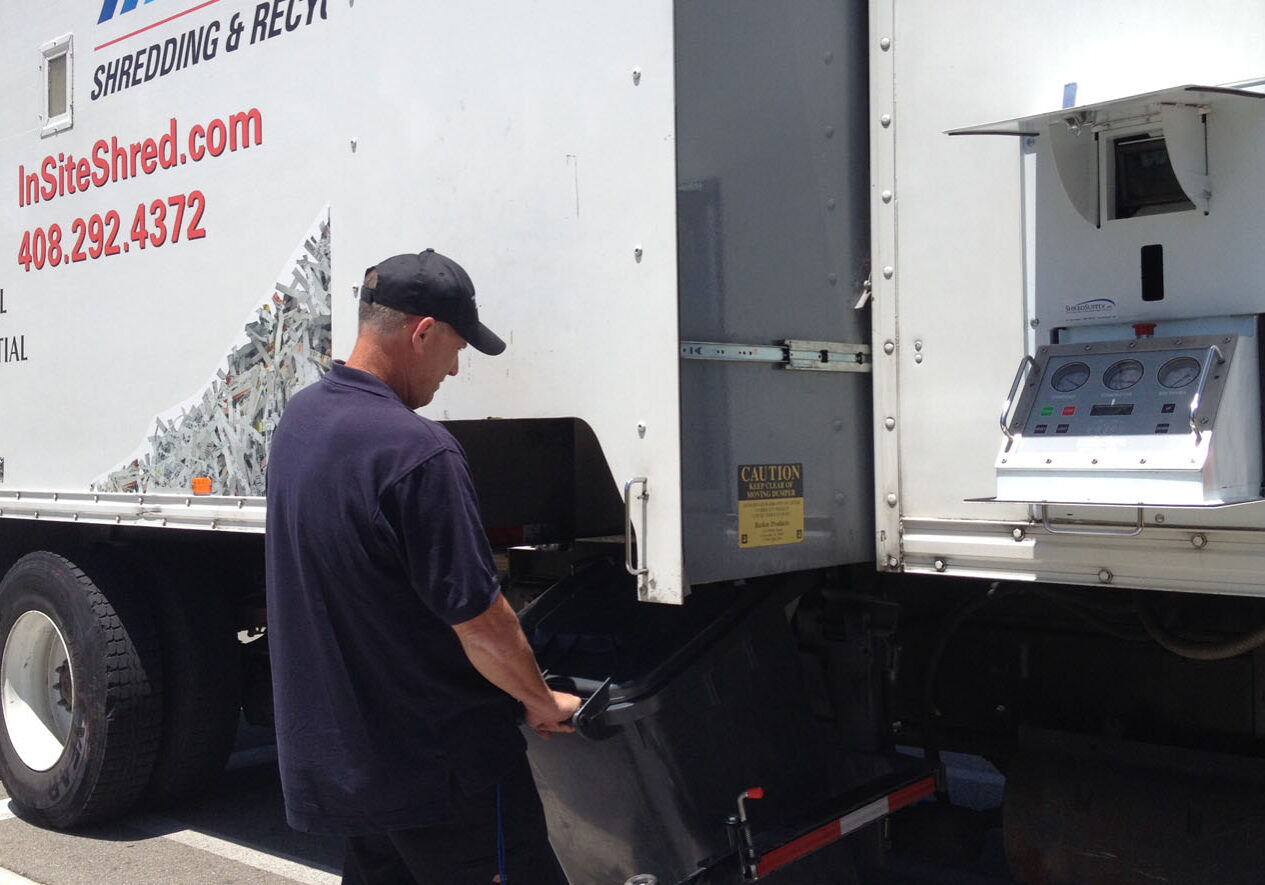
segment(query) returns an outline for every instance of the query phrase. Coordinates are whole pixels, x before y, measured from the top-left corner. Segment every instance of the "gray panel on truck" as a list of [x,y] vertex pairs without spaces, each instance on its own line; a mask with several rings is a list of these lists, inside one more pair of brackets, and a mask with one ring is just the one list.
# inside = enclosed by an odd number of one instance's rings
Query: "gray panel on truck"
[[869,377],[857,372],[774,368],[767,358],[741,360],[733,345],[767,346],[790,340],[856,345],[868,342],[868,311],[854,309],[867,275],[869,245],[867,95],[864,3],[799,3],[792,9],[760,3],[683,0],[675,5],[680,323],[682,340],[726,344],[728,360],[693,359],[684,344],[681,377],[685,555],[688,580],[697,584],[871,559],[872,511]]

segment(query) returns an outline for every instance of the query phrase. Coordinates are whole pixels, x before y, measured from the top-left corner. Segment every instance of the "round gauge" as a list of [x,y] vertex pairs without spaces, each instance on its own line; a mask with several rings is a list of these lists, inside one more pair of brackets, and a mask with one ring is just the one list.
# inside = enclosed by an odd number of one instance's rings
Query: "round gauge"
[[1142,364],[1136,360],[1129,359],[1116,362],[1107,369],[1103,376],[1103,382],[1106,387],[1113,390],[1123,390],[1132,387],[1143,377],[1144,368]]
[[1182,356],[1171,359],[1160,368],[1157,376],[1160,384],[1167,388],[1175,389],[1187,386],[1198,377],[1201,369],[1200,363],[1194,357]]
[[1061,366],[1054,374],[1051,379],[1051,385],[1057,392],[1071,392],[1077,390],[1087,382],[1091,374],[1089,366],[1082,362],[1073,362]]

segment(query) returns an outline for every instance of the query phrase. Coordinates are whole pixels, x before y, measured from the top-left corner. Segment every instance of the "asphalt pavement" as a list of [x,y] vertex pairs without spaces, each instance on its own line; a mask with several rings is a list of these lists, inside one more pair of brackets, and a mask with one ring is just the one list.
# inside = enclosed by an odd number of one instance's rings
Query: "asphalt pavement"
[[40,828],[24,820],[0,790],[0,885],[224,885],[286,885],[292,883],[335,885],[341,880],[342,840],[304,835],[291,830],[285,822],[274,748],[251,729],[246,729],[223,776],[211,788],[179,804],[159,810],[146,810],[111,823],[59,831]]
[[[239,885],[338,885],[342,860],[342,840],[297,833],[286,825],[275,752],[270,732],[243,727],[234,753],[223,776],[211,788],[176,805],[159,810],[145,810],[111,823],[60,831],[40,828],[23,820],[0,789],[0,885]],[[982,856],[974,860],[923,857],[898,850],[888,855],[884,869],[861,872],[862,885],[1003,885],[1010,880],[1004,870],[999,829],[987,832]],[[999,802],[1002,778],[980,760],[948,754],[950,791],[963,806],[989,810]],[[953,837],[942,821],[926,821],[918,828],[940,834],[931,844]]]

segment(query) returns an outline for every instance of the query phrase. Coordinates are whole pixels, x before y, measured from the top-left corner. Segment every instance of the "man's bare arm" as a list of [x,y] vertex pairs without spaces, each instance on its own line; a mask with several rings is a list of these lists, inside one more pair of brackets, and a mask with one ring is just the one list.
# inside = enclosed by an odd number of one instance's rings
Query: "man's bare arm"
[[550,732],[571,732],[575,729],[566,723],[580,706],[581,700],[573,695],[552,691],[545,683],[536,660],[513,610],[503,596],[499,596],[483,614],[453,626],[469,660],[485,678],[521,702],[525,707],[527,724],[540,735],[547,737]]

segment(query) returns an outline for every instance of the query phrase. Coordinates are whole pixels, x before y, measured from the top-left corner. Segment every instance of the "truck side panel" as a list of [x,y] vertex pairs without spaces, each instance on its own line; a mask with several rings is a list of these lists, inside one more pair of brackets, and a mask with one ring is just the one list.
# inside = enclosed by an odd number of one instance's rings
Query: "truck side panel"
[[[886,156],[876,159],[875,191],[892,190],[893,200],[876,207],[876,254],[893,270],[890,280],[876,273],[876,341],[893,341],[892,356],[877,355],[876,433],[882,441],[884,416],[895,417],[900,458],[879,458],[879,518],[892,530],[878,544],[880,562],[905,570],[1094,583],[1104,579],[1130,586],[1259,593],[1259,562],[1239,554],[1256,542],[1265,517],[1256,505],[1225,511],[1145,511],[1147,540],[1050,534],[1040,528],[1041,512],[1019,504],[969,502],[995,494],[994,462],[1001,440],[999,409],[1022,356],[1049,339],[1049,328],[1033,328],[1032,290],[1041,220],[1032,207],[1033,146],[1016,137],[949,137],[946,130],[1057,109],[1070,83],[1076,106],[1186,83],[1232,83],[1258,76],[1265,22],[1252,4],[1221,4],[1214,10],[1171,2],[1142,11],[1130,4],[1026,4],[1021,12],[998,4],[959,8],[881,2],[872,6],[872,18],[891,21],[886,33],[873,32],[871,41],[890,40],[888,51],[872,46],[874,115],[890,114]],[[1053,514],[1056,519],[1129,527],[1136,519],[1136,507]],[[900,538],[896,537],[883,494],[896,493]],[[1210,556],[1190,538],[1203,531],[1222,555]],[[1068,265],[1064,279],[1075,280],[1079,268]]]
[[[514,10],[494,3],[451,5],[160,1],[138,5],[52,3],[4,28],[5,96],[0,107],[0,157],[10,189],[0,221],[7,258],[1,334],[23,343],[22,359],[0,363],[0,394],[8,412],[0,438],[6,490],[81,492],[144,452],[160,416],[200,399],[252,322],[293,284],[289,266],[328,215],[333,344],[323,359],[346,356],[354,338],[356,292],[367,266],[390,254],[432,246],[458,257],[476,280],[484,320],[511,344],[503,358],[463,357],[460,372],[427,412],[437,419],[582,418],[598,438],[609,473],[585,479],[615,487],[644,475],[648,497],[633,504],[646,599],[682,598],[677,336],[672,4],[659,2],[617,15],[574,2]],[[41,46],[71,35],[71,125],[54,132],[40,116],[45,93]],[[180,240],[157,233],[160,213],[176,211],[172,199],[185,204]],[[184,478],[135,490],[189,494]],[[54,226],[64,250],[54,263],[46,250]],[[214,494],[258,494],[261,489],[215,486]],[[251,429],[266,438],[276,410]]]

